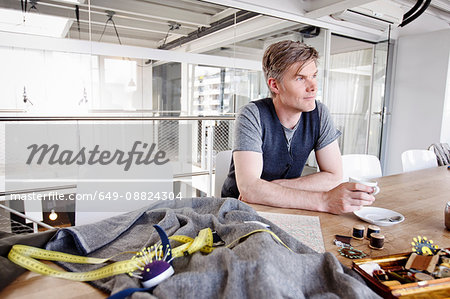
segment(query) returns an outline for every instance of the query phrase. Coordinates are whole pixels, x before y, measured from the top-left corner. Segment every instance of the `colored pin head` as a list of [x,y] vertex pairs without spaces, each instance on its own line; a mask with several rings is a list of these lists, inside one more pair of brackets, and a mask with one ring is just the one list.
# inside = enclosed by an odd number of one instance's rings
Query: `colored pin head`
[[417,238],[413,238],[413,242],[411,242],[412,247],[412,251],[419,255],[435,255],[438,251],[438,247],[437,245],[433,245],[433,241],[432,240],[428,240],[427,237],[423,237],[419,236]]
[[133,258],[135,260],[137,269],[141,271],[139,274],[133,272],[129,273],[130,276],[140,278],[142,285],[146,288],[151,288],[157,285],[174,274],[174,270],[171,264],[173,259],[171,251],[171,247],[167,236],[160,226],[155,226],[161,239],[162,245],[156,245],[145,248],[136,254]]

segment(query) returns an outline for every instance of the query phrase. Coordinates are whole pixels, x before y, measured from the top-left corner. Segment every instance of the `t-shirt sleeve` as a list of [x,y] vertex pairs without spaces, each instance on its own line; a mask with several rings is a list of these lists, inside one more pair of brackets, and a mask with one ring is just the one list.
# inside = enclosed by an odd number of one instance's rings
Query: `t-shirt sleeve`
[[241,108],[237,116],[235,121],[234,132],[234,138],[233,151],[250,151],[262,153],[262,129],[260,121],[260,116],[259,111],[255,103],[249,103]]
[[320,121],[320,125],[319,138],[316,144],[315,151],[320,150],[334,141],[342,134],[339,130],[337,130],[334,124],[328,109],[324,104],[318,102],[318,109]]

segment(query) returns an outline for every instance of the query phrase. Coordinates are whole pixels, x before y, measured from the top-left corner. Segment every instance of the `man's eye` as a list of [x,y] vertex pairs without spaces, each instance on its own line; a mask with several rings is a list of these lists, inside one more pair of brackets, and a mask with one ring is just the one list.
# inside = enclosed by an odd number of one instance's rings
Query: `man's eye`
[[296,79],[297,81],[301,81],[305,79],[302,77],[297,77]]

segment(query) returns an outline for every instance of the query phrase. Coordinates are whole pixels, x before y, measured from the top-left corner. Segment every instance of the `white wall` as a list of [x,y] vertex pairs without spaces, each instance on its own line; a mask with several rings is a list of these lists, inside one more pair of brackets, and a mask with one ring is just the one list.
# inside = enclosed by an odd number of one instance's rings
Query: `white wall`
[[447,89],[446,87],[445,102],[444,107],[442,124],[441,137],[441,141],[442,143],[446,143],[450,145],[450,57],[448,60],[448,67],[449,73],[447,76],[447,84],[446,82]]
[[450,126],[448,114],[444,113],[444,108],[448,110],[449,103],[448,94],[450,39],[450,29],[446,29],[423,34],[402,36],[397,40],[397,52],[395,66],[395,72],[393,86],[390,129],[388,127],[386,167],[385,175],[402,172],[401,159],[401,152],[410,149],[425,149],[433,143],[440,142],[450,139],[448,136],[442,138],[441,133],[448,134],[448,129],[441,130]]

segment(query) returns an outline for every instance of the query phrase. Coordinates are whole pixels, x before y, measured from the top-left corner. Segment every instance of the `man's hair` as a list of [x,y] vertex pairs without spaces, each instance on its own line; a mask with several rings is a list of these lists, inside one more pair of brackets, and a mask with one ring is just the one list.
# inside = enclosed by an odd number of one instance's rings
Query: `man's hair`
[[273,78],[279,81],[281,81],[286,70],[293,64],[301,61],[300,70],[306,62],[312,60],[316,62],[318,58],[318,53],[316,49],[303,43],[298,41],[284,40],[270,45],[265,51],[262,62],[264,74],[267,82],[268,78]]

